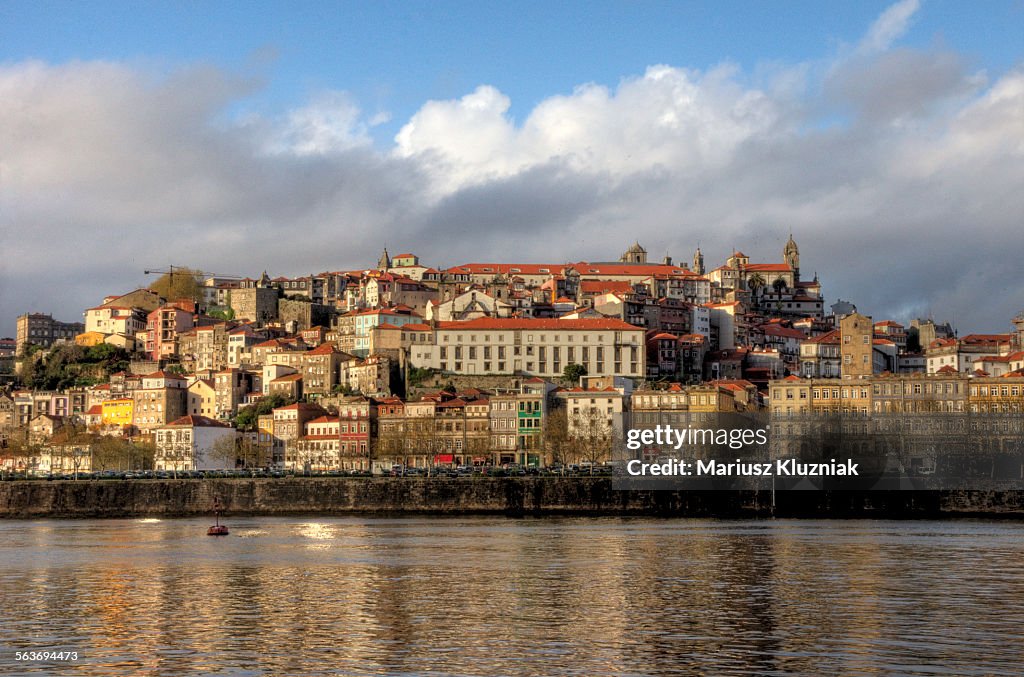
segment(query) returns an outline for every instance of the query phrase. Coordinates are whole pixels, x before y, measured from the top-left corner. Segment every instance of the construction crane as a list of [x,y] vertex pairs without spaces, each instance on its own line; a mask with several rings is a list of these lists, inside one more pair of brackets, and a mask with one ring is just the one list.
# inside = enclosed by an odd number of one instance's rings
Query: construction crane
[[[184,275],[203,278],[217,278],[235,280],[244,279],[239,276],[233,275],[220,274],[206,271],[195,270],[185,266],[179,266],[171,265],[166,269],[150,269],[144,270],[144,274],[149,275],[154,274],[167,276],[169,285],[168,292],[174,288],[174,275]],[[204,286],[198,279],[200,286]],[[199,298],[195,298],[194,301],[199,301]]]
[[148,275],[152,274],[169,275],[171,282],[176,270],[181,271],[187,271],[192,275],[197,275],[203,277],[212,277],[228,279],[243,279],[242,276],[215,273],[211,272],[192,269],[186,266],[181,266],[169,265],[167,269],[150,269],[144,270],[144,274]]

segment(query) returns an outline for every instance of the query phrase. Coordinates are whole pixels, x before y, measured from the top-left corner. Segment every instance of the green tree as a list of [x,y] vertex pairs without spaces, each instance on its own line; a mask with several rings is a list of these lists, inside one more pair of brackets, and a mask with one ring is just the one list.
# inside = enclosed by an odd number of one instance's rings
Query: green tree
[[256,404],[241,408],[233,421],[239,430],[251,431],[255,429],[258,422],[259,416],[271,413],[273,409],[294,403],[296,399],[279,394],[273,394],[259,400]]
[[148,287],[157,293],[169,302],[180,299],[188,299],[198,302],[202,301],[203,296],[202,289],[203,278],[201,271],[184,267],[173,267],[171,272],[164,274]]
[[562,378],[564,380],[575,384],[579,382],[579,379],[587,374],[587,370],[585,366],[577,363],[570,363],[564,368]]
[[754,273],[747,278],[747,287],[751,292],[752,296],[756,297],[759,290],[766,286],[766,282],[763,276],[758,273]]
[[410,367],[408,370],[408,385],[411,387],[418,387],[426,380],[432,376],[434,372],[430,368]]
[[207,314],[212,317],[227,321],[233,320],[235,316],[234,310],[230,308],[225,309],[219,309],[209,310]]

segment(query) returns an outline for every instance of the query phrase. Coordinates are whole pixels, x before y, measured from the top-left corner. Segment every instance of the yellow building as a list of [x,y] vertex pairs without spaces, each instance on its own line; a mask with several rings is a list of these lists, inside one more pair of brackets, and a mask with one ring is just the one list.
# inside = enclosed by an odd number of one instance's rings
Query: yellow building
[[131,426],[133,422],[134,406],[134,400],[131,398],[123,398],[104,401],[101,406],[102,406],[101,420],[104,425]]
[[775,417],[809,413],[840,413],[867,416],[871,410],[872,392],[871,383],[855,384],[845,383],[837,379],[801,379],[795,376],[790,376],[780,381],[772,381],[769,385],[769,406],[771,413]]
[[979,377],[971,379],[968,397],[970,411],[974,413],[1018,413],[1024,410],[1024,377],[1016,376],[1006,376],[1002,377]]
[[94,331],[89,331],[77,335],[75,338],[75,344],[84,347],[92,347],[104,343],[105,335],[100,332]]

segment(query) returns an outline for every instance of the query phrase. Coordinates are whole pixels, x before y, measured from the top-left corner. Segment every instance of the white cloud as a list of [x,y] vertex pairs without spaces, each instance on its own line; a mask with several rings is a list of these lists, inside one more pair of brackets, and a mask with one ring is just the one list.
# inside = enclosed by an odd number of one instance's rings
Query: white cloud
[[918,11],[920,7],[920,0],[901,0],[886,9],[875,21],[860,42],[857,50],[862,53],[874,53],[886,50],[900,37],[905,34],[913,17]]
[[257,85],[213,69],[188,69],[161,79],[119,63],[9,64],[0,69],[0,316],[10,332],[15,314],[29,310],[52,311],[69,320],[104,295],[144,282],[141,269],[167,263],[190,264],[218,272],[292,274],[361,267],[375,260],[382,243],[415,251],[431,265],[445,266],[480,258],[565,261],[611,259],[637,237],[653,252],[686,260],[699,239],[709,262],[717,262],[735,245],[761,260],[776,260],[790,229],[801,245],[805,273],[820,272],[830,302],[840,296],[879,316],[928,308],[971,329],[1001,330],[1024,297],[1024,281],[1016,272],[1024,240],[1019,218],[1024,209],[1024,68],[990,78],[969,71],[961,54],[891,48],[917,8],[903,2],[883,14],[861,42],[876,51],[820,64],[773,65],[750,76],[727,64],[705,72],[657,64],[611,88],[589,83],[539,102],[520,123],[511,118],[509,97],[486,84],[456,100],[427,102],[402,127],[392,148],[377,149],[368,141],[369,122],[344,93],[326,93],[278,120],[257,117],[226,125],[223,115]]
[[286,123],[269,147],[272,152],[289,152],[298,155],[319,155],[348,150],[357,147],[370,145],[371,141],[367,131],[368,125],[362,121],[360,110],[348,94],[341,92],[326,92],[319,95],[311,104],[289,112]]

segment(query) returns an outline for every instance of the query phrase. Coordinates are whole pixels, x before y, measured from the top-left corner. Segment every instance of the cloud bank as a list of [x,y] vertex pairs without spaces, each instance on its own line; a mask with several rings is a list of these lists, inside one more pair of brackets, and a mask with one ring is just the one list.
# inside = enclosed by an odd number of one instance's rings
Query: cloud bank
[[790,231],[800,244],[804,274],[820,273],[829,303],[841,296],[878,317],[906,318],[931,313],[966,330],[1003,330],[1024,304],[1024,282],[1018,262],[1024,235],[1024,67],[994,77],[970,69],[964,56],[938,48],[922,51],[898,46],[917,9],[917,0],[904,0],[885,11],[857,44],[813,63],[766,66],[748,74],[727,63],[706,71],[657,64],[610,87],[587,83],[539,102],[521,123],[509,117],[509,97],[488,83],[455,100],[426,102],[401,128],[390,148],[375,147],[367,131],[388,114],[367,115],[345,92],[325,92],[278,118],[230,113],[262,84],[213,67],[189,67],[161,77],[120,62],[10,63],[0,68],[0,334],[12,333],[16,314],[38,310],[71,320],[106,295],[146,283],[141,270],[173,263],[221,273],[295,275],[373,265],[381,247],[415,251],[430,265],[447,266],[474,260],[608,260],[637,238],[655,255],[687,260],[698,242],[715,266],[736,246],[758,260],[777,261]]

